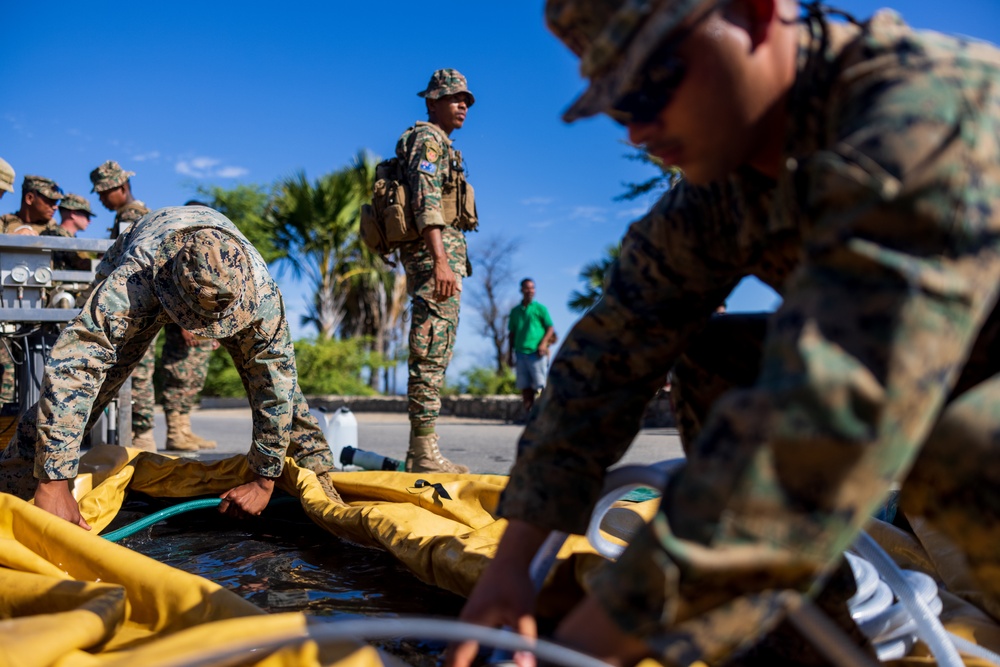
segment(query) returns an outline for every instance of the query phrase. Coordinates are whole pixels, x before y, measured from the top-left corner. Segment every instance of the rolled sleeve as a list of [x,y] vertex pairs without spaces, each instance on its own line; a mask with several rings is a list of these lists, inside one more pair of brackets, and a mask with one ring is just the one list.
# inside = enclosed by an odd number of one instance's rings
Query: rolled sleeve
[[257,313],[261,318],[232,337],[221,341],[232,357],[246,389],[253,414],[253,439],[247,456],[249,465],[258,475],[277,478],[283,470],[284,460],[291,439],[293,400],[297,379],[293,347],[280,294],[273,281],[267,280],[257,287],[261,296]]

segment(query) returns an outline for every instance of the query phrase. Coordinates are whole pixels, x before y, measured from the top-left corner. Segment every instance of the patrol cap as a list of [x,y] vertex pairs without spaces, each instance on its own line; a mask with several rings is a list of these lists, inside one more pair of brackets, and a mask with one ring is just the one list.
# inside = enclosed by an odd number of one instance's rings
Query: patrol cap
[[13,192],[14,190],[13,186],[15,178],[15,172],[11,165],[0,157],[0,189],[9,192]]
[[22,185],[22,194],[29,192],[36,192],[50,199],[57,200],[61,199],[64,195],[62,189],[52,180],[44,177],[33,175],[26,175],[23,180]]
[[651,55],[665,40],[697,7],[708,4],[708,0],[547,0],[546,19],[549,29],[580,58],[580,74],[589,80],[589,87],[562,116],[568,122],[602,113],[613,106],[621,97]]
[[89,218],[95,215],[92,211],[88,200],[81,196],[74,194],[67,193],[61,198],[59,205],[59,209],[64,209],[83,212]]
[[[244,247],[238,239],[220,229],[199,227],[192,229],[183,229],[163,240],[157,251],[154,263],[154,288],[165,310],[179,326],[197,335],[212,338],[225,338],[250,325],[255,318],[258,302],[251,263]],[[171,222],[169,215],[163,222]]]
[[91,192],[101,193],[113,189],[122,185],[128,181],[129,177],[135,175],[135,172],[125,170],[115,161],[109,160],[99,166],[90,173],[90,179],[93,185]]
[[433,73],[425,90],[417,93],[418,96],[433,100],[445,96],[465,92],[469,97],[469,108],[475,103],[475,96],[469,91],[466,78],[455,69],[439,69]]

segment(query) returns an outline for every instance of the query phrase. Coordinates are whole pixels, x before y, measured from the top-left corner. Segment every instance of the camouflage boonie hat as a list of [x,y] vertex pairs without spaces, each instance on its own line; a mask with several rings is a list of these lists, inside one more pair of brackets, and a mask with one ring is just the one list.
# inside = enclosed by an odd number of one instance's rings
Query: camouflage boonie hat
[[62,189],[52,180],[44,177],[32,175],[26,175],[22,183],[22,193],[32,192],[36,192],[50,199],[57,200],[61,199],[64,195]]
[[84,212],[89,218],[95,215],[92,211],[88,200],[81,196],[68,193],[64,195],[59,204],[59,209],[64,209]]
[[708,0],[547,0],[546,19],[550,30],[580,58],[580,74],[589,80],[589,87],[562,116],[566,122],[595,115],[609,109],[620,99],[653,52],[699,6],[706,4]]
[[104,163],[95,169],[90,173],[90,179],[93,184],[92,192],[100,193],[120,186],[127,182],[129,178],[136,173],[124,170],[116,161],[110,160]]
[[236,238],[219,229],[197,228],[189,230],[182,230],[164,240],[157,250],[154,266],[154,285],[156,293],[166,311],[178,325],[194,334],[210,338],[225,338],[250,325],[255,318],[258,302],[251,264],[244,247]]
[[455,69],[439,69],[433,73],[425,90],[417,93],[418,96],[433,100],[444,96],[465,92],[469,97],[469,108],[475,103],[475,96],[469,91],[466,78]]
[[15,178],[15,172],[11,165],[0,157],[0,189],[9,192],[13,192],[14,190],[13,186]]

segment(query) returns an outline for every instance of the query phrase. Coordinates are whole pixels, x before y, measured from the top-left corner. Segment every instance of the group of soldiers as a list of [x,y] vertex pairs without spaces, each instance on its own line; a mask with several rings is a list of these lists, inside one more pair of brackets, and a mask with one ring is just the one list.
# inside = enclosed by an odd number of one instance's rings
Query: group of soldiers
[[[191,431],[190,412],[204,384],[210,355],[217,345],[214,341],[197,339],[176,325],[166,325],[162,359],[164,380],[163,402],[167,425],[166,450],[192,451],[215,448],[216,442],[201,438]],[[19,210],[0,216],[0,233],[26,235],[75,237],[78,232],[86,230],[94,214],[86,197],[64,191],[53,179],[29,174],[22,179]],[[117,162],[108,160],[90,172],[90,180],[103,206],[115,214],[111,239],[127,233],[129,227],[150,212],[143,202],[133,198],[130,178],[134,172],[124,170]],[[153,435],[155,397],[153,379],[156,360],[155,339],[132,376],[132,445],[145,451],[158,451]],[[0,362],[3,368],[0,402],[13,402],[15,393],[13,364],[6,346],[0,346]],[[53,256],[54,265],[89,270],[92,261],[86,254],[59,252]],[[9,163],[0,159],[0,192],[14,192],[15,172]],[[57,208],[61,219],[57,224],[54,218]]]
[[[788,637],[784,592],[797,591],[827,612],[846,638],[873,655],[845,609],[854,587],[842,555],[895,485],[901,485],[900,509],[922,520],[961,555],[971,602],[1000,621],[1000,456],[1000,50],[987,44],[913,30],[890,11],[866,21],[840,20],[816,2],[789,0],[547,0],[548,27],[579,57],[588,88],[563,116],[568,121],[604,113],[627,128],[630,140],[686,176],[626,233],[602,298],[568,333],[519,443],[517,460],[496,512],[509,522],[496,554],[461,613],[465,620],[536,634],[530,563],[551,530],[582,534],[609,467],[621,458],[638,431],[643,408],[674,368],[672,393],[687,462],[665,485],[660,510],[617,560],[592,574],[586,598],[557,626],[555,639],[616,665],[632,665],[651,655],[669,664],[720,663],[757,645],[756,662],[824,662],[815,649]],[[319,473],[332,463],[299,389],[280,296],[259,255],[230,221],[208,208],[179,206],[147,215],[104,259],[88,306],[63,332],[51,353],[38,410],[21,419],[17,436],[0,459],[0,480],[54,514],[85,526],[66,484],[76,474],[82,425],[133,370],[160,328],[168,322],[226,346],[245,380],[255,419],[247,482],[225,493],[227,513],[255,515],[266,505],[286,454]],[[463,210],[464,164],[449,135],[462,127],[475,100],[459,72],[439,69],[423,92],[429,119],[406,130],[396,144],[419,237],[399,247],[413,303],[409,366],[410,470],[466,471],[441,456],[436,431],[441,379],[451,357],[463,278],[470,276],[464,233],[476,227],[475,211]],[[729,293],[745,276],[756,275],[784,296],[778,312],[765,315],[715,314]],[[472,641],[449,652],[448,665],[467,667],[477,654]],[[34,462],[33,478],[6,474],[27,459]]]

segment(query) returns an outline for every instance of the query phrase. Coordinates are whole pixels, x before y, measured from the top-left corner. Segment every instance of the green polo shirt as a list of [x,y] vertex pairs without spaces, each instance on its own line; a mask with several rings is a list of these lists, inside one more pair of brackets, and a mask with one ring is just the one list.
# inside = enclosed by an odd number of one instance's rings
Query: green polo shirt
[[538,347],[542,340],[547,329],[553,326],[552,320],[546,307],[536,301],[532,301],[529,305],[525,306],[521,303],[514,307],[509,315],[508,329],[512,336],[512,349],[518,354],[529,354],[537,352]]

